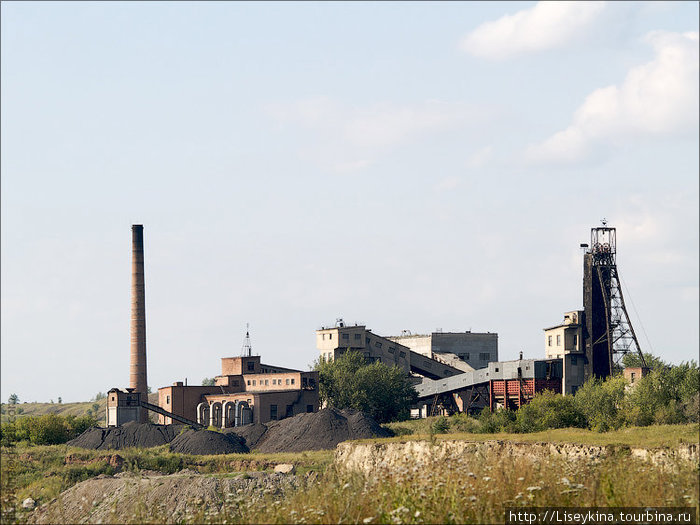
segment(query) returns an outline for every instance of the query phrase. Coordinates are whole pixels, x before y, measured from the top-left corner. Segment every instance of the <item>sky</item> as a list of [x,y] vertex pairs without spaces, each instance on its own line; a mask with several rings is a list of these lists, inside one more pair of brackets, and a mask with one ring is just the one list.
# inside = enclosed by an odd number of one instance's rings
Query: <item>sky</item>
[[642,348],[674,363],[698,358],[698,3],[694,2],[93,2],[5,2],[1,3],[1,165],[0,191],[1,398],[16,392],[21,401],[82,401],[129,382],[131,224],[144,224],[148,378],[153,389],[187,378],[189,385],[220,373],[220,357],[239,355],[248,322],[254,351],[267,363],[307,370],[317,357],[315,330],[342,318],[385,336],[442,331],[498,332],[500,359],[544,357],[544,328],[562,322],[564,312],[582,308],[582,249],[604,217],[618,232],[618,264],[628,309]]

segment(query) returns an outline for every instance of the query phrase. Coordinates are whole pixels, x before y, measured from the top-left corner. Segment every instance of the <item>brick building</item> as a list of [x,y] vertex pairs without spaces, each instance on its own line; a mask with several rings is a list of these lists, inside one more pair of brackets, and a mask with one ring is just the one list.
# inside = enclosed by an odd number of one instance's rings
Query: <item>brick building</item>
[[[203,425],[223,428],[253,423],[263,423],[288,417],[301,413],[319,411],[318,372],[312,371],[305,372],[261,363],[260,356],[243,356],[221,358],[222,374],[216,377],[214,386],[188,386],[179,381],[170,386],[159,388],[158,392],[159,406],[165,410],[197,422]],[[173,419],[159,414],[159,424],[171,424]]]

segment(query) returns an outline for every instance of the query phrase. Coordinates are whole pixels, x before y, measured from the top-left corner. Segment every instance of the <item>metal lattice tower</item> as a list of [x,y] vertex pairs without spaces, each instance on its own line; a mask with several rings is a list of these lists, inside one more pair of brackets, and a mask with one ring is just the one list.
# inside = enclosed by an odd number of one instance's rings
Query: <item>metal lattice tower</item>
[[249,333],[249,325],[247,322],[246,327],[246,333],[243,345],[242,344],[241,355],[243,357],[250,357],[252,354],[252,348],[251,341]]
[[602,227],[591,228],[591,245],[584,255],[584,273],[585,351],[588,359],[586,376],[594,375],[603,378],[612,374],[615,369],[619,369],[622,357],[631,352],[636,352],[641,360],[642,366],[646,366],[642,352],[626,308],[616,261],[616,229],[607,226],[607,221],[603,218]]

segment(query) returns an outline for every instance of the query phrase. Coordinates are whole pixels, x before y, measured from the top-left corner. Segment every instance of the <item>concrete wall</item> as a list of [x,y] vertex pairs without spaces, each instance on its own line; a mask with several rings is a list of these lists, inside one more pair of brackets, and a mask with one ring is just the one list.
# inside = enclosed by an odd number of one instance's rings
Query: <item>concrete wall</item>
[[432,358],[433,354],[446,353],[454,354],[469,364],[472,368],[477,369],[485,367],[489,362],[498,361],[498,335],[494,333],[448,332],[434,332],[428,335],[395,336],[388,338],[408,347],[415,352]]

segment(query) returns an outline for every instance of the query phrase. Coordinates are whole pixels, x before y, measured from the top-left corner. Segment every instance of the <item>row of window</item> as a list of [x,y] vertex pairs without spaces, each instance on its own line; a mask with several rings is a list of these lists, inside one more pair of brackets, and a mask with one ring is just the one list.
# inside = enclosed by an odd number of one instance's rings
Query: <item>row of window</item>
[[[556,346],[561,346],[561,334],[557,334],[556,337]],[[548,335],[548,346],[552,347],[552,343],[553,339],[552,335]],[[577,343],[577,334],[573,334],[573,346],[576,347]]]
[[[288,378],[284,380],[286,385],[295,385],[295,378]],[[278,379],[272,379],[272,385],[282,385],[282,378]],[[262,380],[261,378],[259,385],[262,386],[269,386],[269,379]],[[249,378],[247,381],[247,385],[251,385],[252,380],[252,386],[256,386],[256,379],[250,380]]]
[[[350,337],[350,334],[346,333],[343,333],[342,336],[342,340],[345,341],[349,341]],[[354,336],[354,340],[357,341],[361,340],[361,334],[359,333],[355,333]]]

